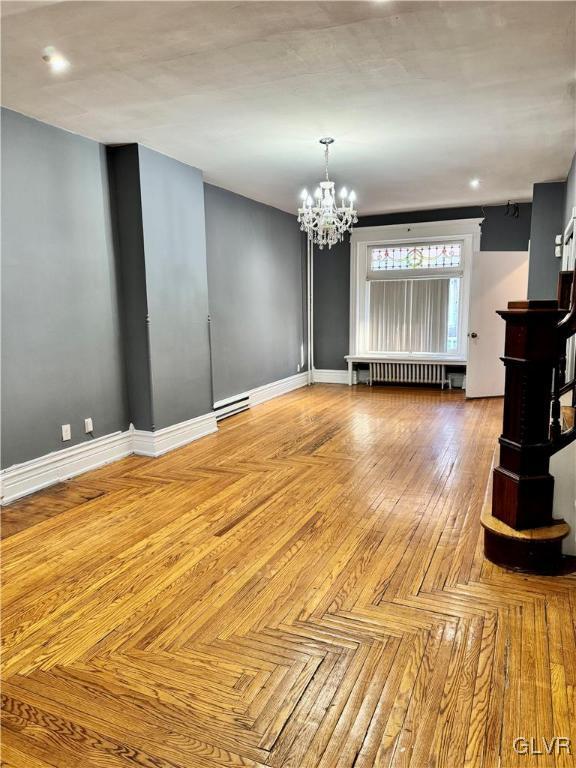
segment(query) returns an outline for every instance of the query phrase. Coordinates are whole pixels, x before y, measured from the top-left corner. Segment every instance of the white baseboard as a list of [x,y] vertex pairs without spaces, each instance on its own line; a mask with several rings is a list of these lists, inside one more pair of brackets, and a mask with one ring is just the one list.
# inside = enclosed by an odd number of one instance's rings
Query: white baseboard
[[57,483],[132,454],[132,436],[130,431],[114,433],[88,442],[66,448],[8,468],[0,472],[2,491],[2,504],[6,504],[14,500]]
[[2,505],[45,488],[133,454],[155,457],[188,443],[210,433],[217,431],[216,417],[211,413],[153,432],[131,429],[127,431],[114,433],[78,445],[63,449],[5,469],[0,472],[1,489],[2,493],[1,501]]
[[132,449],[134,454],[151,457],[157,457],[169,451],[185,445],[206,435],[216,432],[218,428],[215,414],[209,413],[171,426],[154,431],[133,430],[132,434],[133,438]]
[[348,370],[318,369],[314,369],[313,374],[313,379],[314,383],[348,384]]
[[254,406],[287,393],[298,388],[308,385],[308,372],[303,372],[253,389],[249,391],[250,406]]
[[[133,454],[151,457],[156,457],[217,431],[216,413],[209,413],[178,424],[154,431],[146,431],[133,429],[108,435],[45,455],[0,471],[1,505],[7,504],[19,498]],[[304,372],[254,389],[248,393],[251,407],[308,384],[308,374]]]

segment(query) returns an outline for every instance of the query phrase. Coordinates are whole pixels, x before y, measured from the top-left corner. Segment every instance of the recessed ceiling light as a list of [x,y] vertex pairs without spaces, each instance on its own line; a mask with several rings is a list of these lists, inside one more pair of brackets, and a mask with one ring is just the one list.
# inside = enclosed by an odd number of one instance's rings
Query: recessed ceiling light
[[476,178],[472,178],[469,183],[470,187],[474,189],[478,189],[480,185],[480,179]]
[[65,71],[70,67],[70,62],[60,53],[53,47],[51,46],[44,49],[42,59],[50,66],[52,73],[60,73]]

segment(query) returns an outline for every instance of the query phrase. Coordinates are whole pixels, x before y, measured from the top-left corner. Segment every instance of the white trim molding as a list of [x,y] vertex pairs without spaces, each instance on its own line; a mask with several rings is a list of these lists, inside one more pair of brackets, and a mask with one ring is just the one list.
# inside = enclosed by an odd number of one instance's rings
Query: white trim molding
[[208,413],[185,422],[154,431],[135,430],[132,426],[128,431],[114,433],[51,453],[29,461],[6,468],[0,472],[2,496],[1,503],[5,505],[17,499],[133,454],[151,457],[155,457],[217,431],[216,414]]
[[324,369],[313,369],[313,379],[314,383],[342,384],[347,385],[349,382],[349,375],[348,370]]
[[280,396],[294,390],[308,385],[310,380],[306,371],[256,388],[249,391],[249,399],[251,407],[262,403],[273,398]]
[[461,348],[453,359],[465,357],[470,291],[470,279],[473,255],[480,251],[480,242],[482,218],[465,219],[357,228],[351,234],[350,327],[349,352],[348,358],[369,355],[367,326],[368,288],[367,274],[369,251],[370,247],[384,243],[428,242],[441,241],[447,238],[456,239],[462,242],[464,247],[463,278],[463,289],[460,305],[460,330]]
[[572,207],[572,212],[565,229],[563,237],[565,244],[574,233],[575,228],[576,216],[576,206]]
[[[114,433],[51,453],[0,471],[1,505],[7,504],[15,500],[86,472],[134,454],[153,458],[218,431],[216,413],[212,412],[168,427],[153,431],[136,430],[132,427],[127,431]],[[308,373],[304,372],[254,389],[245,394],[249,397],[250,405],[254,406],[308,384]],[[236,400],[239,396],[227,400]]]
[[2,505],[75,476],[123,458],[133,453],[131,431],[110,434],[78,445],[72,446],[8,468],[1,471]]
[[249,407],[255,406],[268,400],[285,394],[295,389],[309,385],[309,379],[308,372],[305,371],[261,386],[214,402],[214,409],[221,409],[225,408],[232,404],[247,400]]
[[132,449],[134,454],[143,456],[156,457],[217,431],[216,414],[210,413],[154,431],[132,430]]

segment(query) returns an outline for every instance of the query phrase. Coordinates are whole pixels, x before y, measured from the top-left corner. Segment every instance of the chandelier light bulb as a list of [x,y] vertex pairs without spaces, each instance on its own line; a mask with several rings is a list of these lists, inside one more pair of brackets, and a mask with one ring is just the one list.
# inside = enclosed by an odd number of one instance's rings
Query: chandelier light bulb
[[306,203],[308,207],[312,207],[313,203],[313,200],[311,196],[308,196],[307,199]]
[[308,197],[308,193],[306,189],[303,189],[300,196],[302,200],[306,201]]
[[352,190],[350,193],[348,198],[351,203],[353,203],[356,199],[356,193]]
[[343,187],[340,192],[340,196],[344,201],[348,196],[348,192],[346,188],[347,187]]
[[315,191],[314,196],[316,199],[320,199],[322,196],[322,192],[320,188],[321,187],[317,187]]

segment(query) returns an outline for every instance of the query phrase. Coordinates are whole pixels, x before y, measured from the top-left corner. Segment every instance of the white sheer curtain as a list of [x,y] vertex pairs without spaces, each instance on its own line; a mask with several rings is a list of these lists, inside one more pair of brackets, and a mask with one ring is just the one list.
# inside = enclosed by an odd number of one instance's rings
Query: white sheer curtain
[[435,353],[446,352],[447,346],[448,313],[449,299],[449,279],[412,280],[412,306],[411,329],[411,351]]
[[369,318],[370,351],[387,352],[410,352],[441,353],[447,351],[448,314],[450,278],[433,279],[370,281],[370,311]]
[[410,337],[408,320],[410,313],[410,281],[404,280],[391,280],[387,281],[370,281],[370,315],[369,319],[370,339],[370,351],[378,351],[400,352],[408,350]]

